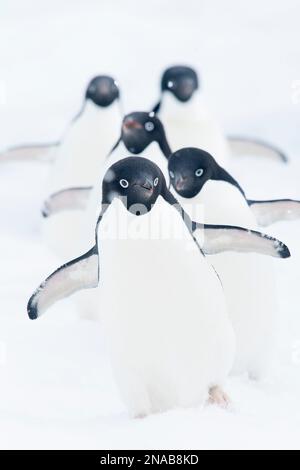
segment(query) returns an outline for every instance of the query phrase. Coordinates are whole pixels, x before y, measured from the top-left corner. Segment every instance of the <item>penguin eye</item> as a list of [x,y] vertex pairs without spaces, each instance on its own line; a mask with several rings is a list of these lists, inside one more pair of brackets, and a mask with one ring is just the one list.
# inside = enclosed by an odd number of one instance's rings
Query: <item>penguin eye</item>
[[146,131],[150,132],[153,131],[154,127],[155,127],[153,122],[149,121],[147,121],[144,126],[146,130]]
[[174,175],[173,171],[170,170],[169,173],[171,178],[174,179],[175,175]]
[[122,188],[128,188],[129,184],[129,182],[125,179],[121,179],[119,182]]
[[202,168],[200,168],[195,171],[195,176],[200,177],[203,175],[204,171]]
[[154,187],[156,187],[158,185],[159,179],[157,176],[154,180],[153,185],[154,183]]

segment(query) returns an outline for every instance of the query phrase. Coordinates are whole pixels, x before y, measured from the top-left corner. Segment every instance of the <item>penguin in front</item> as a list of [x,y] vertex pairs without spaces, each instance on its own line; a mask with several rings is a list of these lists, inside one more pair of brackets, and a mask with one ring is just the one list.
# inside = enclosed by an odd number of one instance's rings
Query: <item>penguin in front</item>
[[[271,261],[254,254],[246,256],[242,254],[230,253],[224,253],[218,256],[213,256],[211,261],[220,276],[227,301],[229,314],[234,328],[237,340],[237,352],[233,369],[234,373],[248,372],[251,377],[259,379],[265,376],[269,369],[274,343],[274,337],[276,322],[276,295],[275,278]],[[170,156],[168,164],[170,180],[179,202],[191,217],[200,207],[206,224],[217,224],[240,225],[249,229],[256,229],[257,224],[256,219],[259,215],[259,203],[248,202],[242,189],[230,174],[219,165],[211,155],[202,150],[194,148],[184,148],[174,153]],[[274,221],[282,215],[282,203],[287,210],[288,202],[276,201],[268,203],[263,203],[269,205],[269,221]],[[251,203],[256,206],[256,211],[251,211]],[[197,239],[197,230],[193,233]],[[299,215],[299,202],[297,211]]]
[[[101,212],[95,230],[95,245],[83,255],[65,264],[48,277],[33,294],[28,303],[28,314],[31,319],[37,319],[56,301],[81,289],[98,288],[100,310],[113,369],[122,398],[132,416],[139,417],[177,407],[192,407],[200,405],[208,399],[223,406],[227,405],[228,399],[223,390],[223,384],[232,366],[235,352],[235,339],[231,323],[228,318],[222,285],[216,272],[206,260],[204,252],[195,241],[192,234],[195,227],[168,189],[162,172],[154,163],[144,158],[131,156],[117,162],[110,167],[103,180]],[[206,251],[217,252],[233,248],[235,239],[244,242],[248,249],[256,250],[261,247],[275,256],[288,256],[287,248],[273,239],[236,228],[209,226],[205,238]]]
[[[92,187],[99,176],[102,167],[115,141],[121,125],[120,94],[118,86],[115,80],[108,76],[98,76],[91,80],[87,89],[84,102],[80,112],[70,125],[57,151],[57,156],[50,176],[46,200],[52,193],[58,193],[68,187],[75,188],[85,186]],[[65,240],[65,231],[72,231],[76,233],[80,230],[81,218],[77,213],[58,214],[54,219],[44,219],[42,230],[44,239],[53,251],[60,254],[61,239]]]
[[219,164],[227,166],[231,155],[246,155],[273,158],[284,162],[288,161],[286,155],[279,149],[274,146],[260,140],[241,137],[226,137],[221,128],[206,106],[201,92],[198,74],[193,68],[180,65],[167,68],[162,75],[160,87],[161,96],[153,111],[158,114],[164,125],[172,148],[177,149],[189,146],[201,148],[214,155]]
[[99,152],[105,156],[110,150],[114,142],[115,136],[118,132],[121,120],[120,99],[120,91],[117,83],[111,76],[100,75],[93,78],[89,83],[86,90],[84,100],[80,110],[67,126],[61,138],[56,141],[47,143],[38,143],[14,146],[0,152],[0,162],[22,161],[33,160],[51,162],[62,159],[62,161],[54,172],[49,192],[60,189],[66,185],[82,183],[93,178],[92,170],[87,169],[86,162],[89,161],[95,165],[95,157]]

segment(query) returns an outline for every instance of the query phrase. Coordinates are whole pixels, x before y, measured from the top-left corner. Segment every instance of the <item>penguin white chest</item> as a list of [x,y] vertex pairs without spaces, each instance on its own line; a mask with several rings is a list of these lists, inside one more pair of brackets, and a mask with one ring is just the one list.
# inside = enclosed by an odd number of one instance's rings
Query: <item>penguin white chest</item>
[[[186,230],[186,242],[189,249],[185,250],[185,241],[168,236],[164,239],[155,235],[157,229],[157,217],[162,223],[169,217],[171,226],[182,224],[180,215],[160,197],[151,212],[140,217],[129,214],[119,201],[115,202],[107,214],[106,223],[109,230],[116,219],[124,225],[118,232],[119,239],[112,239],[112,232],[108,237],[99,230],[100,244],[100,302],[115,374],[124,400],[133,414],[145,414],[178,406],[193,406],[203,402],[211,385],[218,384],[224,380],[231,366],[234,353],[234,339],[231,325],[227,317],[222,288],[216,275],[194,243],[190,244],[190,236]],[[149,225],[154,235],[149,237]],[[119,213],[117,218],[114,213],[115,209]]]
[[169,93],[164,94],[162,108],[159,115],[165,127],[167,137],[169,140],[173,152],[185,147],[196,147],[204,150],[212,154],[219,163],[223,164],[227,163],[229,151],[226,140],[218,124],[208,110],[199,95],[199,93],[195,93],[194,97],[187,103],[182,103],[177,100]]
[[68,187],[85,186],[93,185],[105,160],[107,155],[118,138],[121,120],[120,111],[117,102],[107,108],[98,107],[91,103],[87,102],[83,113],[71,126],[67,131],[62,143],[58,150],[58,154],[51,178],[49,192],[51,193]]
[[[147,146],[145,150],[138,155],[139,157],[143,157],[148,159],[155,163],[159,167],[163,173],[166,179],[168,180],[168,175],[167,164],[168,166],[167,158],[163,154],[157,142],[153,141],[150,145]],[[111,165],[119,160],[129,156],[131,156],[134,154],[126,148],[123,142],[121,142],[107,160],[106,164],[107,168]]]

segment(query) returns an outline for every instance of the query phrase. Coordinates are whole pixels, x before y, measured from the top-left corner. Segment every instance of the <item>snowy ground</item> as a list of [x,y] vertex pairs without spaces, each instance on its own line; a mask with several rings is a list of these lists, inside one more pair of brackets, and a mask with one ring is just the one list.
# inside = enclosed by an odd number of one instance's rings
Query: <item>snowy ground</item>
[[[250,198],[271,197],[300,197],[300,144],[299,123],[300,101],[299,24],[300,6],[298,0],[257,0],[250,2],[211,0],[152,0],[148,2],[137,0],[44,0],[2,0],[0,23],[0,148],[20,142],[57,139],[65,124],[78,109],[85,84],[91,76],[100,72],[115,74],[121,86],[126,111],[148,108],[157,98],[158,75],[164,66],[178,62],[194,64],[202,72],[204,92],[227,132],[254,135],[268,139],[284,148],[292,159],[286,169],[280,164],[243,159],[232,163],[232,168],[245,187]],[[274,373],[265,383],[253,383],[242,377],[229,379],[227,389],[233,401],[232,411],[225,411],[212,407],[186,411],[178,410],[137,421],[130,421],[119,399],[105,353],[99,324],[79,319],[70,300],[62,302],[40,321],[30,322],[26,315],[26,302],[33,289],[57,265],[57,261],[42,243],[39,232],[39,210],[48,170],[47,165],[26,163],[2,166],[0,173],[0,291],[0,448],[300,448],[300,334],[298,274],[300,263],[300,222],[274,225],[269,231],[287,243],[293,254],[292,260],[277,263],[280,299],[280,323],[278,350]]]

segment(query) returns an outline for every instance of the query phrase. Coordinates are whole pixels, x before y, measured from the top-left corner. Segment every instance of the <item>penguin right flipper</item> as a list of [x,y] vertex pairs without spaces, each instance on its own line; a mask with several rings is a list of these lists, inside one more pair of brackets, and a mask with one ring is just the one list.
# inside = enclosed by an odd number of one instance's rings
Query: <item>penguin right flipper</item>
[[291,256],[288,247],[277,239],[257,231],[250,230],[240,227],[221,225],[208,225],[197,223],[193,223],[193,234],[196,240],[199,244],[204,254],[211,255],[229,251],[245,253],[255,253],[278,258],[288,258]]
[[52,150],[60,145],[60,142],[51,142],[53,143],[39,144],[29,144],[21,146],[17,146],[11,147],[1,152],[0,153],[0,163],[5,163],[15,161],[24,161],[37,160],[41,161],[50,162],[54,160]]
[[233,156],[254,156],[272,158],[277,160],[281,160],[284,164],[288,162],[288,158],[284,152],[280,149],[271,144],[265,142],[261,140],[255,139],[251,139],[246,137],[228,136],[227,141],[229,145],[230,151]]
[[263,227],[282,221],[291,221],[296,220],[300,218],[300,200],[285,199],[277,200],[255,200],[247,200],[248,204],[255,216],[258,224]]
[[99,261],[97,243],[93,248],[83,255],[61,266],[48,277],[36,290],[31,297],[27,305],[27,311],[29,318],[33,320],[39,317],[49,308],[58,301],[73,294],[78,291],[83,289],[96,288],[99,282]]
[[45,218],[53,215],[59,212],[66,210],[84,210],[87,206],[88,201],[92,190],[92,186],[85,187],[79,187],[69,188],[53,193],[44,203],[42,210],[42,214]]

